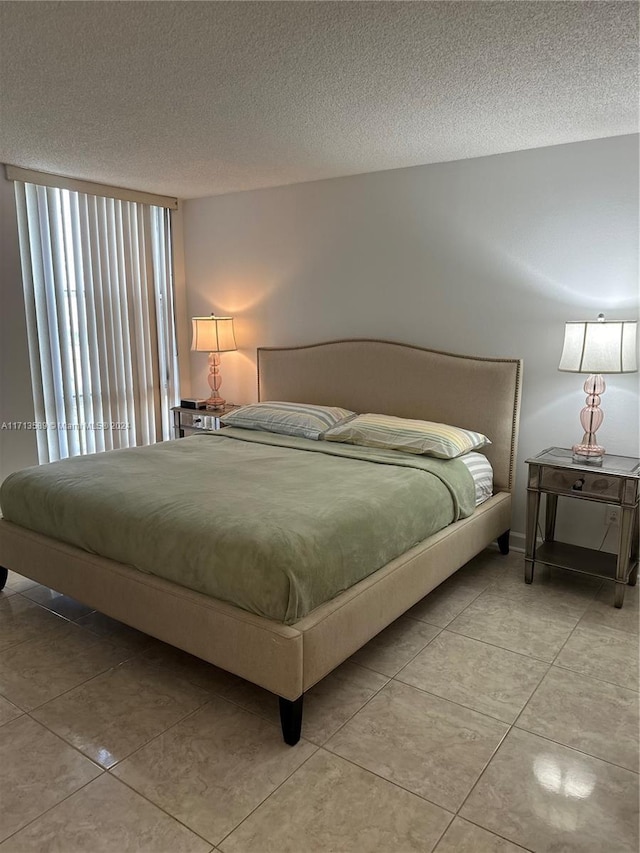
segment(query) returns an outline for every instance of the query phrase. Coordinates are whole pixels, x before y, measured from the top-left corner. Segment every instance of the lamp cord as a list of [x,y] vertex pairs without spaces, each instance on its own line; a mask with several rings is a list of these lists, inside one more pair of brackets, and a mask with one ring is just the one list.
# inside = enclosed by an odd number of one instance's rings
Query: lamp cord
[[604,544],[610,531],[612,526],[612,522],[609,522],[605,530],[605,532],[602,540],[598,549],[598,551],[602,550]]

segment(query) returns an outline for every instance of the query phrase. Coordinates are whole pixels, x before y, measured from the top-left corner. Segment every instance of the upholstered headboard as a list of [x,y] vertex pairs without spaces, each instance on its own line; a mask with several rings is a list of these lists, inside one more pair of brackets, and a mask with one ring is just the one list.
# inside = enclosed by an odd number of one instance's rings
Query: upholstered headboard
[[519,359],[485,358],[451,354],[393,342],[355,338],[297,347],[258,349],[258,398],[339,406],[361,413],[370,412],[435,421],[481,432],[491,438],[492,444],[483,450],[494,468],[495,491],[512,491],[519,421],[522,363]]

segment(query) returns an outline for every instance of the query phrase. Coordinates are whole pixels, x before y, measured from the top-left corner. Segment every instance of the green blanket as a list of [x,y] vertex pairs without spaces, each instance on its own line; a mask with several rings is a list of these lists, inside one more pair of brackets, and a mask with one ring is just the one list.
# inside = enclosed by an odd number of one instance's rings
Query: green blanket
[[228,428],[222,431],[153,445],[78,457],[10,474],[0,490],[3,517],[17,524],[220,599],[270,619],[291,624],[451,522],[471,514],[475,506],[473,479],[464,464],[397,452]]

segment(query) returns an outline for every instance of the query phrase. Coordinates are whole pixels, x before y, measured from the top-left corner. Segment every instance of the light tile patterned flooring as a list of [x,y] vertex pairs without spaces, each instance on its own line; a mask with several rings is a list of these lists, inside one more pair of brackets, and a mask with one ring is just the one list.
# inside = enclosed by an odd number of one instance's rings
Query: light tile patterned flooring
[[266,692],[12,573],[0,600],[0,853],[59,851],[63,853],[197,853],[216,850],[226,853],[379,853],[515,853],[522,850],[627,853],[638,850],[638,589],[628,588],[623,610],[613,608],[612,586],[579,575],[539,569],[532,587],[522,583],[523,555],[486,550],[314,688],[306,698],[302,741],[292,749],[281,742],[276,699]]

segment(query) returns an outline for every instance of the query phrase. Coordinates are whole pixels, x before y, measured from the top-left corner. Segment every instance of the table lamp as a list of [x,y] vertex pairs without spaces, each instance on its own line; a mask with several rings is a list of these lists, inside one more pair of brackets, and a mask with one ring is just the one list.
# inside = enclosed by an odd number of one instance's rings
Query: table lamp
[[212,392],[206,402],[206,409],[223,409],[226,402],[218,393],[222,383],[220,368],[220,353],[237,350],[234,334],[233,317],[217,317],[213,315],[206,317],[192,317],[192,351],[200,351],[209,352],[209,368],[208,383]]
[[559,366],[560,371],[590,374],[583,386],[587,395],[585,407],[581,410],[580,419],[584,432],[582,442],[572,447],[574,462],[601,464],[606,450],[597,443],[596,433],[605,418],[600,405],[601,396],[607,390],[602,373],[624,373],[637,371],[636,343],[637,337],[637,321],[606,321],[603,313],[599,314],[596,321],[570,321],[565,324],[564,344]]

